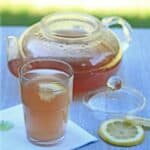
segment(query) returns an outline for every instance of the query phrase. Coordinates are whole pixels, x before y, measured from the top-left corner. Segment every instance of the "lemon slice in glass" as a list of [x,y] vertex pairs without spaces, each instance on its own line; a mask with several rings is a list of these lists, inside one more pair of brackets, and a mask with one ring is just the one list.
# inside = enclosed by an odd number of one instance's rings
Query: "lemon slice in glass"
[[126,116],[125,118],[125,122],[132,123],[130,124],[136,125],[140,125],[141,126],[150,128],[150,119],[140,117],[132,116]]
[[59,83],[55,82],[50,82],[52,83],[40,83],[39,86],[39,95],[42,101],[43,100],[49,102],[57,95],[65,92],[66,90],[64,86]]
[[108,143],[113,144],[111,145],[122,146],[133,146],[141,143],[144,139],[144,131],[142,127],[137,125],[133,125],[129,123],[124,122],[124,120],[122,119],[111,119],[102,123],[99,129],[98,133],[101,138]]

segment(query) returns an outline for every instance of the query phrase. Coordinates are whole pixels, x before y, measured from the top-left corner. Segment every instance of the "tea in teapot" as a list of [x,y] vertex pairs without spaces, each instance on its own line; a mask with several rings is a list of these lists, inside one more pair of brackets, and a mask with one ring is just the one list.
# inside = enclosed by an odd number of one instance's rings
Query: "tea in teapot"
[[[21,36],[19,40],[13,36],[8,36],[8,66],[11,72],[16,76],[18,76],[18,70],[21,64],[31,59],[45,57],[62,60],[65,61],[71,65],[74,71],[74,85],[73,92],[74,96],[82,95],[88,92],[94,91],[100,88],[105,85],[107,80],[111,75],[115,74],[119,67],[119,65],[122,59],[124,49],[126,49],[131,39],[131,28],[129,24],[123,19],[119,17],[111,17],[103,18],[101,21],[94,17],[86,14],[76,13],[57,13],[45,17],[39,22],[33,25],[26,30]],[[125,37],[123,41],[120,41],[116,34],[108,27],[116,24],[121,25]]]

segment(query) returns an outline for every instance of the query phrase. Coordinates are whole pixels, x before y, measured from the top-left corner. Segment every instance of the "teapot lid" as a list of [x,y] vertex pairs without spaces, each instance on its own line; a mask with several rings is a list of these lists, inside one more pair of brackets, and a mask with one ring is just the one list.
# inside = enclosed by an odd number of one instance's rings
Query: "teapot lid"
[[79,13],[59,13],[44,17],[41,21],[27,29],[22,35],[20,39],[21,53],[23,57],[49,57],[66,61],[72,65],[76,72],[82,72],[89,71],[90,67],[93,70],[102,69],[106,69],[112,67],[120,61],[122,55],[121,54],[119,43],[114,33],[108,28],[103,25],[99,20],[92,16]]
[[123,85],[122,82],[121,78],[118,76],[113,76],[108,79],[106,87],[103,88],[94,92],[88,93],[86,95],[83,99],[83,103],[95,114],[96,113],[97,114],[96,117],[100,117],[101,115],[99,114],[104,113],[110,115],[114,117],[123,117],[127,115],[134,115],[139,112],[144,108],[146,103],[146,99],[142,93],[136,89]]

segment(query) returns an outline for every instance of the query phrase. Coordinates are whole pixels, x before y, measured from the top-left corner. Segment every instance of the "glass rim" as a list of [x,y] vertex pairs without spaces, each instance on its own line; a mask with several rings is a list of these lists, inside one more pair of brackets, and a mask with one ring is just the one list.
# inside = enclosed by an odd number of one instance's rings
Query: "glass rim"
[[[50,58],[43,58],[45,57],[39,58],[40,57],[36,58],[31,58],[33,59],[29,60],[28,61],[23,63],[21,67],[20,66],[18,73],[19,71],[19,76],[20,80],[22,78],[24,78],[23,73],[23,69],[29,65],[34,62],[44,61],[48,61],[60,63],[66,66],[68,66],[66,67],[70,70],[68,72],[64,71],[63,70],[63,69],[61,70],[69,75],[66,79],[63,80],[67,80],[73,77],[74,76],[74,72],[73,69],[70,64],[62,60]],[[49,69],[53,69],[51,68],[46,68]],[[55,70],[59,70],[61,69],[57,69]]]

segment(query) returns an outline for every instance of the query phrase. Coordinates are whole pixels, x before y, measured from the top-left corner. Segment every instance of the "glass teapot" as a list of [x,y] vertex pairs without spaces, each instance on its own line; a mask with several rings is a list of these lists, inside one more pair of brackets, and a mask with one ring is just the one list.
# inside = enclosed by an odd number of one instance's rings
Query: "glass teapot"
[[[77,13],[71,13],[58,13],[50,15],[45,17],[39,22],[35,24],[30,27],[23,33],[18,40],[15,36],[8,36],[8,66],[10,71],[16,76],[18,76],[18,70],[22,63],[31,59],[39,57],[47,57],[62,60],[68,62],[72,67],[74,71],[74,95],[81,95],[85,93],[90,91],[94,91],[100,88],[105,85],[107,80],[111,75],[115,74],[119,67],[123,55],[123,51],[126,50],[131,40],[131,28],[129,24],[123,19],[119,17],[107,17],[102,19],[101,21],[94,17],[87,14]],[[119,39],[119,37],[109,27],[117,24],[122,27],[123,32],[122,34],[123,40]]]

